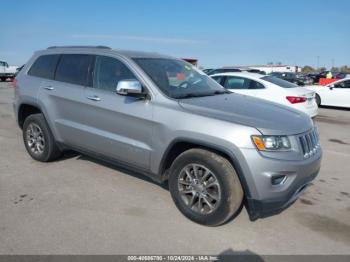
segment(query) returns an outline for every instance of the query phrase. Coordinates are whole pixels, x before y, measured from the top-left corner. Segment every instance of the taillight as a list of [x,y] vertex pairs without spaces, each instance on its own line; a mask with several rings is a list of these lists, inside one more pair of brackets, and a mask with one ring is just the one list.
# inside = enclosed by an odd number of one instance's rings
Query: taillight
[[292,104],[301,103],[305,102],[307,99],[306,97],[298,97],[292,96],[288,96],[286,97],[288,101]]
[[16,78],[13,78],[11,84],[13,88],[16,88],[17,82]]

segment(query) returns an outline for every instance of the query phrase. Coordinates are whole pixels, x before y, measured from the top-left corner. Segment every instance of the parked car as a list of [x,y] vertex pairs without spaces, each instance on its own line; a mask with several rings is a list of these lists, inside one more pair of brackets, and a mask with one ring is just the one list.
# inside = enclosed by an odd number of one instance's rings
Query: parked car
[[278,213],[292,204],[318,174],[322,155],[317,130],[312,121],[306,114],[278,104],[251,97],[229,92],[197,68],[182,60],[152,53],[113,50],[107,47],[53,47],[46,50],[36,52],[16,77],[14,108],[17,121],[23,132],[24,145],[32,158],[46,163],[58,158],[65,149],[72,149],[120,165],[148,176],[159,182],[169,180],[169,190],[176,205],[183,214],[197,223],[214,226],[224,223],[238,213],[244,200],[251,220]]
[[[330,71],[321,71],[323,72],[308,74],[308,76],[313,79],[313,84],[319,84],[320,80],[320,78],[327,78],[327,73]],[[332,72],[332,78],[337,79],[341,79],[346,77],[346,74],[342,73],[334,72]]]
[[6,81],[6,79],[11,78],[11,79],[14,78],[16,71],[17,66],[9,66],[7,62],[3,61],[0,61],[0,81]]
[[241,72],[242,70],[238,68],[233,67],[233,68],[228,67],[226,68],[222,68],[214,69],[210,71],[206,74],[211,75],[212,75],[220,73],[233,72]]
[[333,78],[338,79],[342,79],[346,78],[346,74],[342,72],[332,72]]
[[258,69],[248,69],[244,70],[241,71],[244,71],[252,73],[257,73],[262,75],[266,75],[266,72]]
[[316,92],[316,101],[319,106],[323,105],[326,106],[330,106],[345,107],[350,108],[350,78],[345,78],[332,83],[325,86],[316,85],[314,86],[307,86],[306,88],[315,92]]
[[299,74],[296,74],[297,79],[299,80],[297,84],[300,86],[311,85],[313,84],[313,79],[305,74],[297,73]]
[[315,92],[306,89],[284,80],[270,75],[266,76],[258,74],[243,72],[241,73],[229,73],[219,74],[210,76],[228,90],[233,92],[263,99],[277,103],[302,111],[312,117],[316,116],[318,112],[318,108],[315,99]]
[[215,69],[209,68],[201,70],[206,74],[208,74],[213,70]]
[[284,80],[298,85],[304,85],[304,81],[300,78],[297,75],[297,74],[289,72],[271,72],[270,75]]

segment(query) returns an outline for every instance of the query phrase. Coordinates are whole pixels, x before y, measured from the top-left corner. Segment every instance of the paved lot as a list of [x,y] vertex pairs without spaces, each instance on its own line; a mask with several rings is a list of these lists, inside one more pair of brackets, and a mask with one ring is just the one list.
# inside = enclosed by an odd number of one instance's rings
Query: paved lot
[[254,222],[250,222],[245,210],[233,221],[221,227],[211,228],[198,225],[183,217],[173,204],[169,193],[166,189],[139,176],[96,161],[88,157],[71,154],[59,161],[47,164],[36,162],[29,157],[23,146],[20,129],[16,126],[11,106],[13,90],[8,83],[0,83],[0,254],[204,254],[215,254],[235,252],[250,252],[257,254],[350,254],[350,110],[322,109],[316,121],[319,127],[324,153],[321,173],[301,199],[282,214]]

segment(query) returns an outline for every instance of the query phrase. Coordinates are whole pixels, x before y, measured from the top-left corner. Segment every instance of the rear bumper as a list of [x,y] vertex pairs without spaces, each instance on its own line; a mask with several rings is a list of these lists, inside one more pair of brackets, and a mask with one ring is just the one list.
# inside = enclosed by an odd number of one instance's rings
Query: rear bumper
[[316,116],[317,116],[318,112],[318,107],[315,101],[313,101],[310,105],[302,103],[293,105],[293,108],[301,111],[305,113],[311,117],[312,118]]

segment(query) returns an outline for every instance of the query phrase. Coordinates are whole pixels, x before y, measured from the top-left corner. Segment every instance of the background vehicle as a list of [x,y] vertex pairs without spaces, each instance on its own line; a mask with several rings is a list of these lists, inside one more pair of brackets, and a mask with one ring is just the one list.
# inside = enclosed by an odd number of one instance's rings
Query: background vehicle
[[241,73],[231,73],[219,74],[211,76],[214,79],[228,90],[232,92],[243,94],[271,101],[288,106],[301,111],[307,114],[311,117],[317,116],[317,106],[313,92],[286,81],[270,75],[268,76],[257,74],[243,72]]
[[222,68],[214,69],[210,71],[206,74],[211,75],[212,75],[220,73],[233,72],[241,72],[242,70],[238,68],[231,68],[227,67],[229,68]]
[[224,223],[240,211],[244,198],[247,204],[247,209],[252,220],[278,213],[292,204],[318,174],[322,153],[313,121],[306,115],[296,110],[256,98],[230,93],[208,76],[187,62],[159,54],[127,51],[118,51],[105,47],[53,47],[46,50],[36,52],[16,77],[14,108],[18,123],[23,131],[23,141],[28,152],[33,159],[44,162],[58,158],[63,150],[71,149],[121,165],[146,175],[159,182],[168,180],[170,193],[176,205],[183,214],[197,223],[214,226]]
[[4,81],[8,78],[14,78],[16,71],[17,66],[9,66],[7,62],[3,61],[0,61],[0,81]]
[[215,69],[209,68],[206,69],[203,69],[202,71],[207,74],[208,74],[213,70]]
[[316,101],[319,106],[323,105],[327,106],[331,106],[344,107],[350,108],[350,78],[346,78],[337,81],[325,86],[316,85],[314,86],[308,86],[304,88],[306,88],[315,92],[316,92]]
[[306,77],[301,76],[303,75],[298,75],[294,73],[286,72],[273,72],[269,74],[271,75],[284,80],[301,86],[305,84],[304,82],[306,79]]

